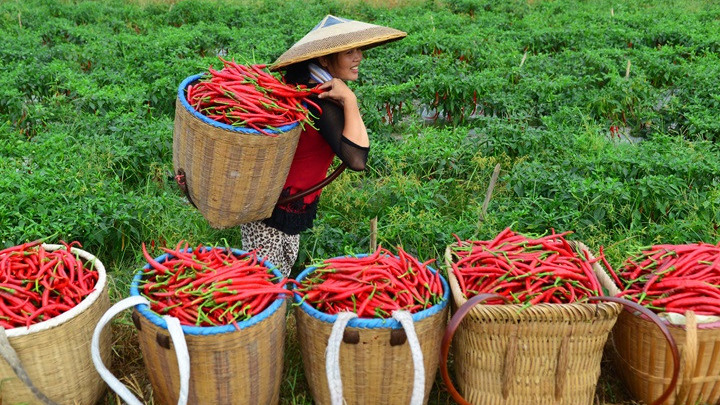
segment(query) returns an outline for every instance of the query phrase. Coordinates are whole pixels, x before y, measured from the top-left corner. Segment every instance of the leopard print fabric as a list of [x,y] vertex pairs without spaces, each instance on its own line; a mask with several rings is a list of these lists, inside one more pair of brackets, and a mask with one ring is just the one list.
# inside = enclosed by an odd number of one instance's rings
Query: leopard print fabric
[[285,277],[289,276],[298,255],[300,235],[290,235],[271,227],[260,221],[241,224],[242,245],[242,249],[246,251],[256,250],[258,257],[262,259],[266,260],[276,267]]

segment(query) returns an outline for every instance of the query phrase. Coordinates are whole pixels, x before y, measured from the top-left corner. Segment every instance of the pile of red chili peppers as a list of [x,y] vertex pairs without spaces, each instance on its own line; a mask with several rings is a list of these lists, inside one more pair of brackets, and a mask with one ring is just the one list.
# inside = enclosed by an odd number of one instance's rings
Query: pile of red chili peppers
[[282,78],[277,78],[270,73],[264,64],[243,65],[220,58],[224,66],[220,71],[209,68],[209,74],[198,82],[187,86],[186,97],[190,105],[197,111],[211,119],[229,125],[248,127],[269,136],[278,136],[266,130],[274,130],[281,126],[297,123],[310,123],[310,113],[304,103],[321,110],[308,96],[322,92],[317,89],[309,89],[303,86],[293,86],[286,84]]
[[[463,241],[456,237],[458,242],[450,246],[452,272],[457,279],[461,290],[466,299],[481,293],[499,294],[513,304],[532,305],[542,303],[564,303],[581,302],[590,296],[598,296],[602,289],[591,265],[600,258],[590,258],[588,254],[573,247],[565,238],[568,232],[558,234],[554,233],[535,239],[514,233],[510,228],[506,228],[491,241],[469,240]],[[503,303],[502,299],[489,299],[486,304],[498,304]]]
[[679,245],[667,244],[653,245],[628,258],[617,271],[610,272],[621,291],[620,296],[638,303],[656,312],[669,312],[682,313],[691,310],[700,315],[711,315],[720,316],[720,244],[696,243]]
[[173,249],[160,247],[167,255],[165,260],[159,262],[149,254],[143,242],[142,252],[149,265],[143,272],[140,293],[151,302],[150,309],[161,315],[170,315],[178,318],[181,324],[185,325],[206,327],[228,325],[249,319],[266,309],[273,301],[290,292],[284,285],[290,280],[278,278],[253,252],[237,254],[228,248],[208,247],[201,245],[191,249],[186,241],[182,241]]
[[364,256],[349,256],[326,259],[301,281],[295,291],[304,301],[319,311],[329,314],[336,314],[343,311],[355,312],[361,318],[388,318],[392,316],[392,312],[400,309],[415,313],[440,303],[443,299],[443,288],[439,273],[431,270],[428,266],[434,259],[422,263],[399,247],[396,255],[379,246],[374,253]]
[[99,276],[92,263],[86,263],[70,250],[74,246],[81,247],[79,242],[61,243],[64,247],[56,250],[46,250],[41,241],[34,241],[0,250],[0,312],[0,326],[7,329],[23,326],[27,327],[40,322],[48,320],[68,311],[77,305],[94,290]]

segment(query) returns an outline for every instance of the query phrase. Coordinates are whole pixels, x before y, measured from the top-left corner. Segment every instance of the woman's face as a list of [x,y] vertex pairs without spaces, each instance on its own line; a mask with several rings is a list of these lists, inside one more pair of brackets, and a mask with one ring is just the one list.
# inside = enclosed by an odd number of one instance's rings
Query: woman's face
[[322,58],[321,57],[321,62],[326,70],[334,77],[342,80],[351,81],[357,80],[359,75],[359,65],[363,58],[362,50],[358,48],[355,48],[350,50],[344,51]]

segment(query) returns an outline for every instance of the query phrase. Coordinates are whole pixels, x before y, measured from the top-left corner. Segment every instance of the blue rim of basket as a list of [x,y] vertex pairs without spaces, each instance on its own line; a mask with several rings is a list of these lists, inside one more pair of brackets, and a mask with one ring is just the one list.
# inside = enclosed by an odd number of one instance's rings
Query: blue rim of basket
[[[398,321],[392,318],[352,318],[346,326],[351,327],[367,329],[380,328],[386,328],[399,329],[403,327]],[[450,296],[450,290],[449,285],[443,275],[439,274],[440,281],[443,287],[443,294],[442,301],[422,311],[412,314],[413,321],[417,322],[436,314],[445,308],[448,304]],[[316,309],[303,300],[299,295],[293,293],[293,300],[303,310],[311,316],[323,322],[334,323],[338,316],[325,313]],[[296,281],[300,282],[311,273],[317,269],[317,266],[307,268],[297,276]],[[352,256],[342,256],[345,257],[364,257],[368,254],[359,254]],[[433,273],[437,273],[437,270],[429,266],[426,267]]]
[[[200,113],[189,104],[185,95],[185,90],[189,84],[201,78],[207,74],[204,73],[194,75],[190,76],[183,80],[179,86],[177,95],[185,109],[195,117],[208,124],[225,130],[236,132],[251,134],[261,134],[260,132],[251,128],[245,127],[228,125],[214,120]],[[299,121],[291,124],[285,125],[277,128],[277,130],[263,129],[267,132],[273,134],[287,132],[299,125]]]
[[[285,304],[286,298],[292,293],[288,288],[288,293],[286,297],[281,296],[274,300],[265,310],[245,321],[237,322],[237,327],[232,324],[220,326],[197,326],[181,325],[183,332],[188,335],[213,335],[234,332],[238,329],[246,329],[264,320],[274,314],[281,306]],[[147,304],[137,304],[135,309],[152,323],[161,328],[167,329],[167,323],[163,318],[151,310]],[[144,267],[136,272],[130,287],[130,296],[141,296],[138,287],[143,275],[144,270],[150,270],[150,264],[146,264]],[[282,278],[282,274],[277,269],[274,265],[267,261],[263,261],[262,264],[273,272],[278,279]],[[161,263],[167,260],[170,255],[166,253],[154,259]],[[232,248],[232,252],[237,255],[247,254],[249,252]],[[225,248],[214,247],[225,252]],[[191,252],[193,248],[188,248],[186,252]],[[206,247],[203,249],[208,250],[213,248]],[[284,286],[287,288],[288,284]]]

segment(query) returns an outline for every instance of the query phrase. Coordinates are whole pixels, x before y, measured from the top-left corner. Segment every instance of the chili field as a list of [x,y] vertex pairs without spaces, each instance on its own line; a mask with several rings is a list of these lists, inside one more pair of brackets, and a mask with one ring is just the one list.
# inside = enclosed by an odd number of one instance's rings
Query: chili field
[[[238,1],[4,0],[0,8],[0,249],[43,238],[49,243],[76,241],[102,261],[108,272],[111,300],[126,298],[133,274],[145,264],[142,243],[156,256],[182,240],[197,244],[240,247],[240,228],[212,229],[179,189],[173,174],[172,145],[175,102],[179,84],[188,77],[222,65],[222,58],[245,64],[270,63],[328,14],[389,26],[409,33],[405,39],[365,51],[358,81],[349,84],[357,94],[372,143],[366,171],[346,171],[324,190],[314,227],[303,233],[294,276],[315,261],[348,253],[367,253],[374,246],[397,247],[442,269],[444,249],[458,238],[490,239],[506,228],[532,236],[564,231],[596,252],[602,247],[610,264],[618,267],[631,252],[651,244],[716,243],[720,241],[720,2],[695,0],[594,0],[409,0],[392,2],[328,1]],[[153,399],[129,315],[114,322],[113,371],[148,404]],[[290,315],[281,404],[310,404],[311,400]],[[596,396],[596,405],[635,404],[609,363],[604,361]],[[453,404],[439,374],[429,400],[433,404]],[[119,403],[110,391],[104,403]]]

